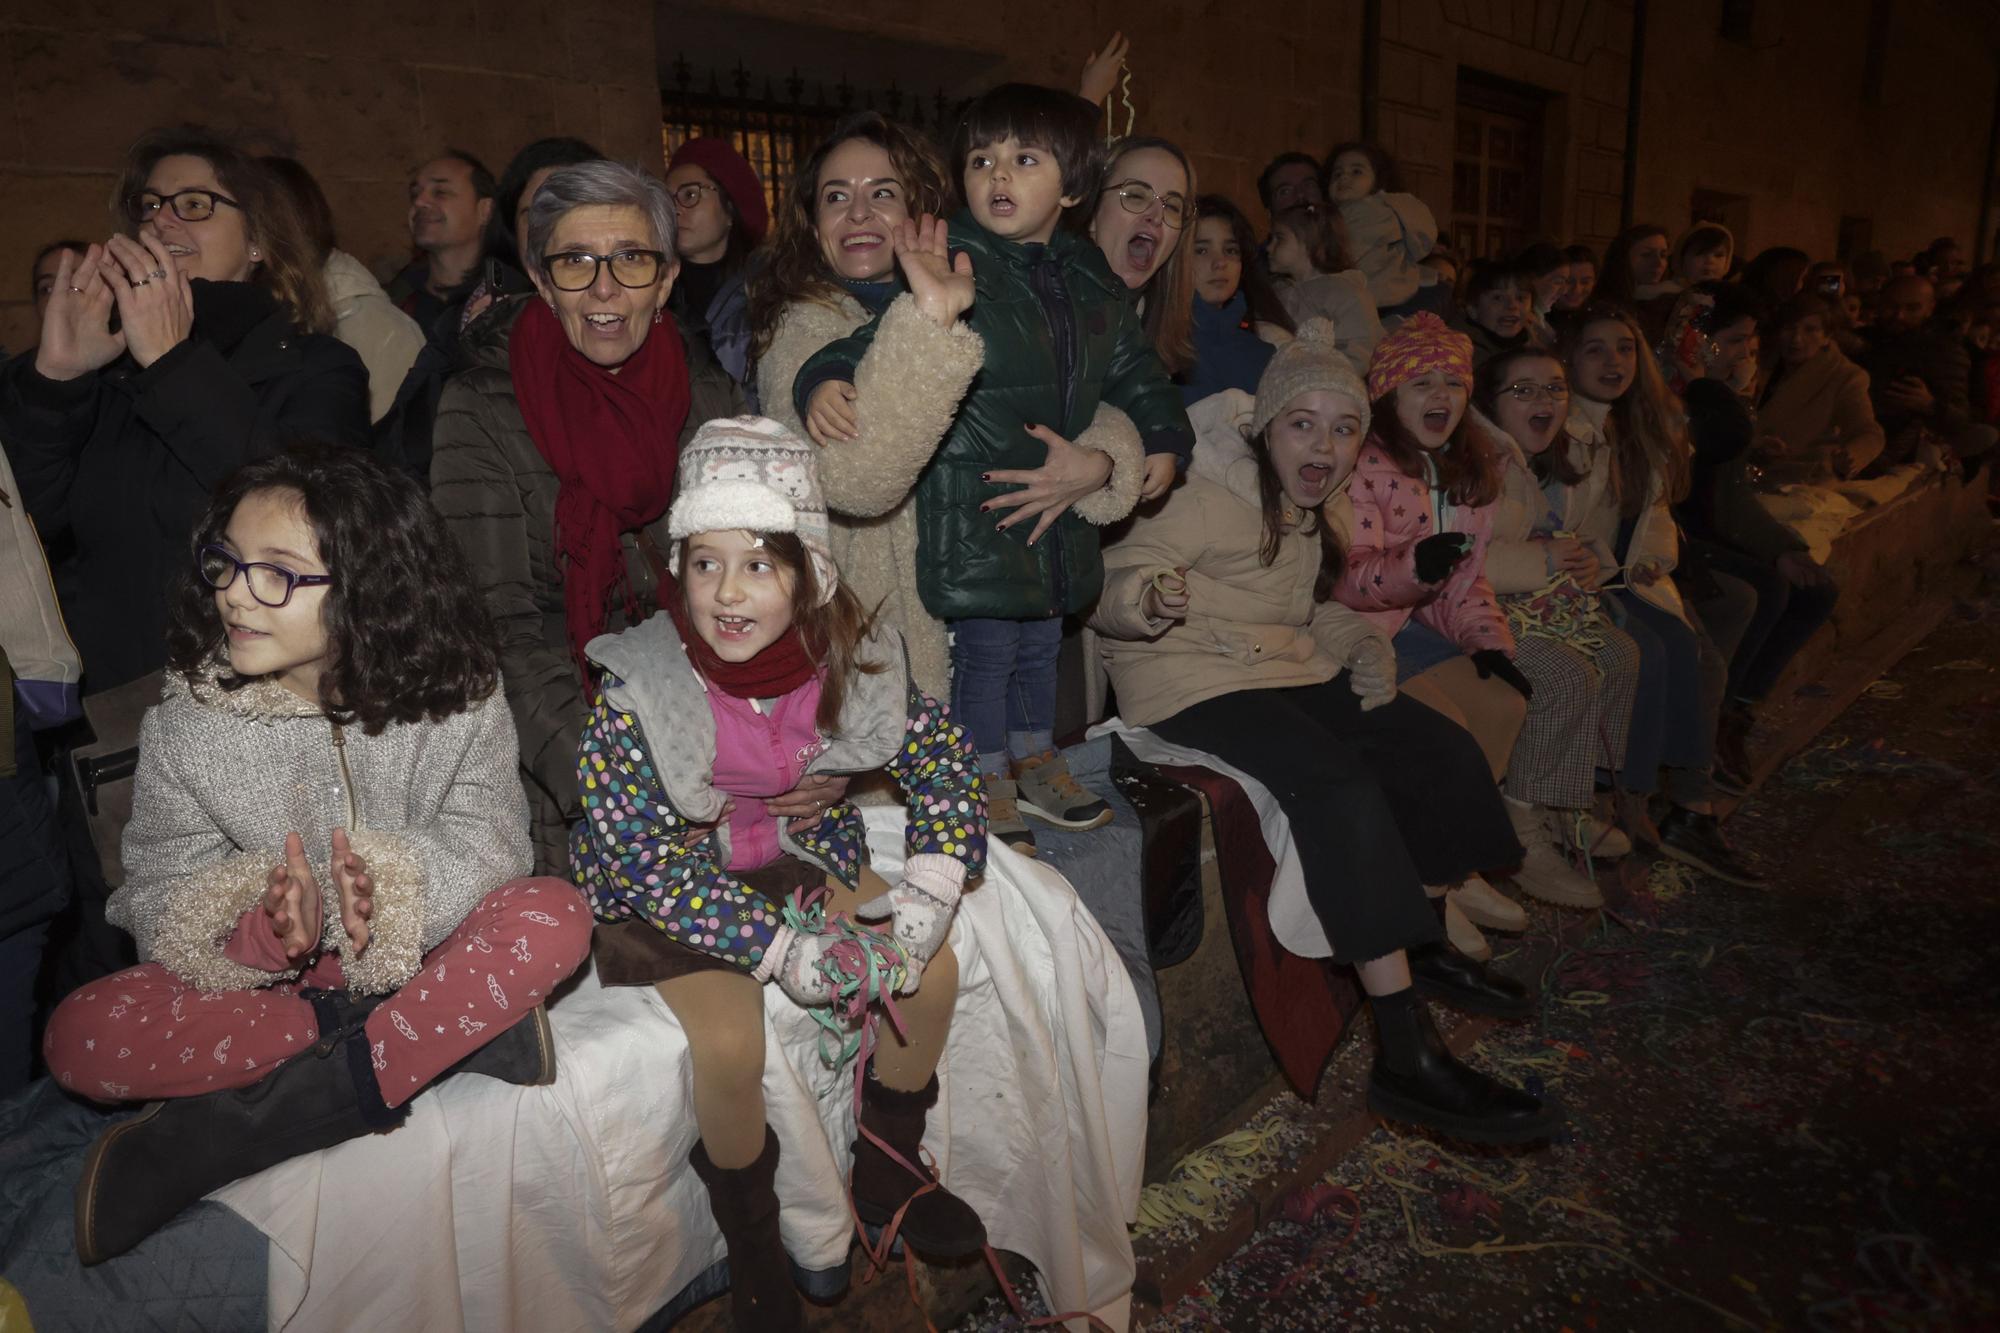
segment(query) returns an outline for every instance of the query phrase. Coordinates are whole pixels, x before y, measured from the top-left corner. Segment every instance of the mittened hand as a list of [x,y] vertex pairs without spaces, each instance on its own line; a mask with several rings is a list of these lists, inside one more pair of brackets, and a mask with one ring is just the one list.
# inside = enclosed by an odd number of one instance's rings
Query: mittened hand
[[1480,679],[1496,677],[1514,689],[1527,701],[1533,698],[1533,687],[1531,683],[1512,661],[1499,649],[1482,649],[1471,654],[1471,658]]
[[784,927],[773,942],[773,951],[781,951],[778,963],[768,975],[794,1001],[805,1008],[831,1004],[833,997],[832,981],[818,968],[822,958],[839,937],[831,934],[806,935]]
[[1436,584],[1445,580],[1456,566],[1472,549],[1472,537],[1462,533],[1438,533],[1418,541],[1414,549],[1414,566],[1417,579],[1424,584]]
[[1368,711],[1392,701],[1397,692],[1395,655],[1390,641],[1371,633],[1354,646],[1347,664],[1350,687],[1358,698],[1362,711]]
[[951,857],[934,854],[919,854],[908,857],[902,881],[888,892],[858,907],[856,914],[866,920],[892,916],[890,932],[910,957],[909,975],[901,993],[915,993],[924,966],[945,942],[961,891],[964,866]]

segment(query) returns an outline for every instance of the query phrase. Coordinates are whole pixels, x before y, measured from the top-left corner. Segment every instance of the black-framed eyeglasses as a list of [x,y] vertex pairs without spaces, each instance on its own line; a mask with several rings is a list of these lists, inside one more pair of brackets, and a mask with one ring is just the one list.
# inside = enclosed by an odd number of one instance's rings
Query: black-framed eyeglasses
[[667,260],[665,253],[655,250],[628,249],[602,256],[580,251],[568,251],[544,255],[543,261],[552,285],[562,291],[584,291],[594,286],[602,267],[608,263],[614,280],[621,286],[634,289],[650,287],[658,281]]
[[190,188],[167,194],[149,190],[136,192],[125,200],[127,216],[137,225],[154,220],[162,207],[170,208],[177,218],[188,223],[204,221],[214,216],[218,205],[224,205],[241,210],[241,205],[235,200],[213,190]]
[[1523,381],[1504,386],[1500,391],[1520,403],[1528,403],[1540,400],[1545,400],[1556,403],[1565,402],[1570,396],[1570,388],[1566,382],[1557,381],[1540,384]]
[[294,592],[299,588],[330,585],[335,581],[331,575],[300,574],[279,565],[262,562],[243,562],[222,546],[210,544],[201,546],[197,553],[197,570],[206,584],[217,591],[230,587],[239,575],[243,576],[254,599],[266,607],[281,608],[288,604]]
[[1179,230],[1187,220],[1187,203],[1180,194],[1160,195],[1145,183],[1137,180],[1129,180],[1106,188],[1103,192],[1116,194],[1123,210],[1136,215],[1144,215],[1157,203],[1162,207],[1166,224]]
[[672,189],[669,193],[678,207],[690,209],[699,206],[704,192],[722,193],[722,187],[712,182],[704,182],[690,181]]

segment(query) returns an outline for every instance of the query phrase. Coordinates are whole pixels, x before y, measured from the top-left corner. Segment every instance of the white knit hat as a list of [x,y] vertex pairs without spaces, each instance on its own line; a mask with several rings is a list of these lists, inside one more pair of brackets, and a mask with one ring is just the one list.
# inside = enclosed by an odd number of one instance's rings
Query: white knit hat
[[814,445],[778,422],[764,417],[744,416],[711,420],[700,426],[679,459],[676,496],[668,514],[669,534],[675,544],[669,558],[670,567],[678,577],[680,542],[699,533],[741,530],[756,534],[789,533],[796,535],[810,555],[821,606],[831,599],[838,585],[838,573],[830,553],[827,510],[817,476]]
[[1366,435],[1370,417],[1370,400],[1362,379],[1349,358],[1340,350],[1334,324],[1326,319],[1312,319],[1300,326],[1294,339],[1278,347],[1259,380],[1250,426],[1252,435],[1262,432],[1291,400],[1309,391],[1324,390],[1350,397],[1358,407],[1361,432]]

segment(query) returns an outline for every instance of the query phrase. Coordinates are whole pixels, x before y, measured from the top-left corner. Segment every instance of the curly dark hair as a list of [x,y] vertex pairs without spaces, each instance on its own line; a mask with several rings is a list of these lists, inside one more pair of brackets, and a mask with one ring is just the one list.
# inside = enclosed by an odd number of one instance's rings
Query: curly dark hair
[[[352,447],[303,445],[244,465],[222,483],[193,532],[185,565],[172,590],[167,641],[169,667],[193,683],[210,669],[225,640],[215,593],[196,570],[200,547],[220,543],[235,509],[247,496],[268,490],[296,493],[322,562],[334,577],[321,611],[332,650],[318,688],[328,719],[377,736],[392,723],[439,722],[492,695],[499,685],[497,636],[458,545],[420,487],[407,475]],[[224,672],[224,689],[248,683]]]
[[766,352],[782,314],[795,301],[814,301],[836,308],[843,293],[822,252],[817,227],[820,176],[828,158],[843,144],[859,140],[879,146],[888,156],[902,190],[909,217],[913,222],[925,214],[946,216],[957,187],[951,184],[935,147],[922,135],[873,111],[862,111],[843,120],[794,173],[775,217],[767,247],[768,260],[748,282],[748,314],[758,354]]

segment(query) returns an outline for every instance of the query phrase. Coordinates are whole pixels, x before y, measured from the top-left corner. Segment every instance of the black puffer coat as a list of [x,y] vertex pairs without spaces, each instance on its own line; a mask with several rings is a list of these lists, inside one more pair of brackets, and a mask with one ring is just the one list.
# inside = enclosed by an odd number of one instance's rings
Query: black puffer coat
[[31,354],[0,365],[0,434],[38,530],[58,559],[55,582],[83,665],[85,692],[96,692],[143,676],[164,665],[169,583],[187,568],[189,535],[217,485],[243,464],[299,442],[369,443],[368,373],[354,351],[330,336],[300,333],[287,310],[253,284],[193,281],[194,323],[189,337],[143,370],[126,354],[98,372],[54,382],[36,372]]

